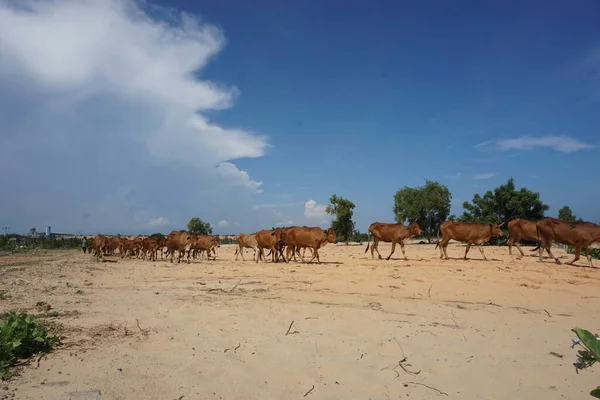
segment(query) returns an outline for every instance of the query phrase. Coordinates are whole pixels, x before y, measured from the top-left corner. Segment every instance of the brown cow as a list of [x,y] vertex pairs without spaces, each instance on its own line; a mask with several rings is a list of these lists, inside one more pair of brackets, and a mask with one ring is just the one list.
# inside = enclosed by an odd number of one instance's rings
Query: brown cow
[[[592,258],[590,251],[591,248],[600,248],[600,226],[587,222],[572,223],[554,218],[549,217],[539,220],[536,225],[542,248],[546,249],[549,255],[554,258],[557,264],[561,263],[559,259],[552,254],[551,249],[552,241],[575,247],[575,252],[574,259],[566,264],[571,265],[579,259],[581,250],[584,249],[588,260],[593,268]],[[542,251],[540,251],[539,259],[542,263]]]
[[[174,253],[176,251],[178,251],[178,263],[180,263],[186,251],[187,247],[190,243],[192,239],[192,235],[185,231],[173,231],[168,235],[165,246],[170,254],[170,262],[173,263]],[[190,263],[189,253],[188,255],[188,263]]]
[[214,256],[213,260],[216,260],[216,252],[213,248],[220,247],[220,239],[218,235],[215,236],[211,235],[192,235],[192,239],[190,241],[190,246],[188,252],[188,260],[190,255],[192,251],[195,259],[197,252],[203,253],[202,252],[206,251],[207,255],[207,259],[211,260],[210,259],[210,253],[213,252]]
[[[419,225],[415,222],[413,222],[407,226],[399,223],[385,223],[375,222],[370,225],[368,229],[373,236],[373,244],[371,247],[371,254],[374,259],[374,251],[377,251],[379,259],[383,259],[382,258],[378,250],[378,245],[380,241],[388,243],[391,242],[392,244],[391,252],[385,260],[389,260],[392,255],[395,251],[396,244],[399,243],[405,260],[408,260],[405,253],[404,242],[412,236],[418,236],[422,234],[422,231]],[[365,253],[369,250],[370,244],[369,242],[364,253]]]
[[[282,239],[283,232],[282,228],[276,228],[269,230],[262,230],[254,234],[257,242],[258,252],[258,257],[255,259],[258,264],[259,259],[263,259],[266,263],[263,250],[266,248],[272,251],[272,262],[279,262],[280,251],[279,250]],[[286,261],[285,257],[281,254],[285,262]]]
[[256,254],[258,247],[257,241],[255,235],[256,234],[241,234],[236,237],[237,245],[238,246],[235,253],[236,257],[236,261],[238,260],[238,256],[241,254],[243,262],[245,261],[243,253],[243,248],[250,248],[254,250],[253,261],[255,260],[257,254]]
[[531,251],[542,250],[539,245],[539,239],[537,233],[536,222],[520,218],[516,218],[509,221],[507,225],[508,229],[508,238],[507,242],[509,250],[509,255],[512,255],[512,246],[514,243],[523,258],[525,256],[519,244],[520,240],[533,241],[538,242],[538,246]]
[[[309,262],[310,263],[316,258],[319,264],[321,259],[319,258],[318,249],[328,243],[337,243],[336,234],[333,228],[331,228],[324,230],[318,227],[295,227],[290,229],[287,234],[287,242],[295,250],[296,248],[309,247],[313,249],[313,256]],[[301,255],[301,257],[304,262],[304,258]]]
[[[444,221],[438,230],[438,243],[436,247],[440,246],[440,259],[444,258],[448,259],[447,253],[446,249],[449,241],[453,239],[458,241],[467,242],[464,258],[465,260],[471,245],[475,244],[480,251],[485,261],[488,261],[482,249],[481,244],[488,242],[494,236],[503,236],[504,232],[495,224],[489,223],[490,224],[458,222]],[[440,231],[442,235],[441,241],[439,241],[440,235]]]

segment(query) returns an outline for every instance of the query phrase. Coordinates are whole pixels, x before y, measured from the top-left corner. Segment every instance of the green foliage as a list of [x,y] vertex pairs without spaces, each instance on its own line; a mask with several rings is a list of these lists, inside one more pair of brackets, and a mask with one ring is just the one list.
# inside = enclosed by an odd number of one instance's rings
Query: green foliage
[[505,184],[499,186],[492,191],[488,191],[482,196],[475,193],[472,203],[464,201],[463,206],[466,211],[462,215],[459,220],[465,222],[495,223],[497,224],[506,223],[514,218],[522,218],[532,220],[538,220],[544,217],[544,213],[550,208],[540,200],[540,194],[531,191],[523,187],[517,191],[512,177]]
[[76,249],[81,247],[82,239],[76,238],[61,238],[53,237],[47,238],[44,236],[40,236],[35,238],[31,238],[23,236],[20,237],[16,235],[9,235],[7,236],[0,236],[0,250],[13,252],[26,251],[36,249],[49,249],[47,250],[56,249]]
[[[572,331],[575,332],[580,341],[579,343],[585,350],[578,350],[578,356],[577,361],[575,364],[577,370],[587,368],[591,366],[596,362],[600,361],[600,342],[595,335],[584,329],[578,328],[573,328]],[[590,392],[590,395],[597,398],[600,398],[600,386]]]
[[212,235],[212,228],[208,222],[203,222],[199,217],[193,217],[189,222],[187,226],[188,228],[188,232],[193,234],[204,235]]
[[452,196],[447,186],[425,179],[425,185],[421,187],[411,188],[406,186],[395,193],[394,198],[394,206],[393,210],[397,223],[404,223],[417,222],[423,231],[426,238],[431,242],[432,237],[434,237],[440,224],[447,218],[450,213],[451,201]]
[[348,200],[334,194],[330,199],[330,204],[326,208],[326,212],[331,215],[335,215],[336,219],[332,222],[332,226],[336,234],[338,240],[348,243],[354,231],[355,224],[352,220],[353,214],[353,209],[355,208],[355,204]]
[[572,212],[572,211],[569,206],[565,206],[558,210],[558,219],[569,222],[583,222],[583,219],[579,218],[576,217]]
[[368,242],[369,238],[369,237],[368,233],[362,233],[358,230],[354,230],[350,239],[350,241],[360,243],[364,242]]
[[10,312],[1,316],[4,322],[0,323],[0,378],[5,379],[11,375],[10,368],[14,366],[19,359],[24,359],[29,357],[36,353],[49,351],[54,346],[60,344],[60,340],[57,336],[49,334],[46,329],[42,326],[34,315],[18,312]]
[[31,227],[33,228],[30,228],[29,232],[30,236],[34,237],[37,236],[37,229],[35,227]]
[[161,233],[155,233],[151,235],[148,237],[155,239],[161,239],[165,237],[165,235]]

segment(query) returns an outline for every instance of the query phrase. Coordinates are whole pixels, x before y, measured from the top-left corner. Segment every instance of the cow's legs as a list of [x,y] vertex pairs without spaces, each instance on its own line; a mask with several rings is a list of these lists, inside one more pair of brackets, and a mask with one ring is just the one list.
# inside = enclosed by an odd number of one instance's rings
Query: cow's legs
[[522,257],[525,257],[524,253],[521,248],[520,244],[517,242],[516,241],[515,245],[521,254]]
[[593,261],[590,247],[585,249],[586,255],[586,256],[590,264],[590,267],[594,268],[593,267]]
[[378,250],[378,246],[379,240],[376,236],[373,236],[373,244],[371,248],[372,259],[373,257],[374,259],[374,251],[376,251],[380,260],[383,258]]
[[311,260],[308,262],[310,263],[316,258],[317,258],[317,262],[320,263],[320,259],[318,253],[318,245],[315,245],[313,248],[313,256]]
[[405,260],[408,261],[408,259],[405,253],[405,244],[403,240],[401,243],[400,241],[400,246]]
[[[577,261],[581,258],[580,257],[581,247],[577,247],[575,248],[575,252],[574,259],[566,264],[571,265],[572,265]],[[587,254],[587,248],[586,250],[586,256]]]
[[471,245],[471,244],[469,241],[466,246],[465,254],[464,255],[463,259],[466,260],[467,260],[467,255],[470,249]]
[[448,239],[442,238],[442,239],[439,243],[440,255],[440,259],[448,259],[447,251],[446,248],[450,239]]
[[393,239],[392,241],[391,251],[390,253],[386,259],[387,260],[389,260],[394,252],[395,252],[396,243]]
[[539,256],[539,261],[542,262],[543,262],[543,256],[542,258],[543,253],[543,249],[545,249],[551,258],[553,258],[557,264],[561,264],[561,262],[558,258],[554,256],[551,250],[551,242],[552,244],[551,240],[550,243],[541,243],[541,246]]
[[488,261],[484,253],[482,246],[480,244],[476,244],[482,255],[485,261]]

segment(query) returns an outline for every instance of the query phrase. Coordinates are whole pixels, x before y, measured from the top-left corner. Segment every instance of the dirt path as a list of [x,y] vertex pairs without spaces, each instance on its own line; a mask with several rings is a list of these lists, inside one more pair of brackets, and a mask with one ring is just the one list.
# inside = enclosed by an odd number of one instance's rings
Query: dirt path
[[[505,248],[485,247],[490,262],[481,261],[479,251],[471,251],[472,260],[439,260],[433,245],[407,245],[408,262],[400,259],[385,261],[372,260],[362,246],[328,245],[320,251],[323,264],[274,264],[234,261],[234,246],[221,246],[217,261],[177,265],[162,261],[151,263],[137,260],[97,263],[79,252],[50,252],[0,258],[0,289],[7,289],[7,298],[0,301],[0,309],[24,308],[34,312],[36,302],[44,301],[62,314],[50,322],[66,337],[64,347],[23,369],[22,375],[6,384],[17,399],[64,399],[67,392],[101,390],[101,399],[332,399],[351,398],[378,399],[451,397],[468,399],[585,398],[598,382],[597,368],[574,373],[575,349],[570,349],[571,327],[579,326],[596,332],[600,324],[600,270],[537,263],[537,258],[510,259]],[[449,246],[449,256],[460,257],[465,247]],[[389,246],[380,245],[381,254],[388,254]],[[565,259],[573,256],[556,249]]]

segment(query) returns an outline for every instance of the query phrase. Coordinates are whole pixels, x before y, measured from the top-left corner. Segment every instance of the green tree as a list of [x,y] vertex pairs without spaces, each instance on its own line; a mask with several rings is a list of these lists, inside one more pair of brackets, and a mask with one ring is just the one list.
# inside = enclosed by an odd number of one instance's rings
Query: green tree
[[326,208],[326,214],[335,215],[336,219],[332,221],[332,226],[338,239],[348,244],[349,241],[354,231],[355,224],[352,219],[353,215],[353,209],[355,208],[355,204],[348,200],[334,194],[330,199],[330,204]]
[[417,222],[423,231],[426,238],[431,244],[431,238],[435,236],[439,225],[447,218],[450,213],[451,201],[452,196],[447,186],[426,179],[424,186],[412,188],[407,186],[397,191],[394,197],[394,206],[393,211],[395,215],[395,220],[399,223]]
[[33,228],[30,228],[29,232],[30,236],[35,237],[37,234],[37,229],[35,227],[31,227]]
[[558,219],[563,220],[569,222],[583,222],[583,219],[579,218],[579,220],[572,212],[572,211],[569,206],[565,206],[558,210]]
[[506,183],[495,188],[493,191],[489,190],[483,195],[475,194],[471,203],[465,201],[463,204],[465,211],[459,220],[465,222],[472,222],[505,224],[513,218],[521,218],[533,220],[537,220],[543,218],[545,212],[550,208],[540,200],[540,194],[529,190],[524,187],[517,191],[512,176]]
[[199,217],[193,217],[189,222],[187,226],[188,228],[188,232],[193,234],[204,235],[212,235],[212,228],[208,222],[203,222]]

